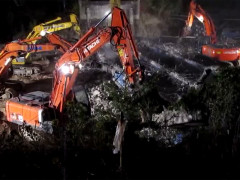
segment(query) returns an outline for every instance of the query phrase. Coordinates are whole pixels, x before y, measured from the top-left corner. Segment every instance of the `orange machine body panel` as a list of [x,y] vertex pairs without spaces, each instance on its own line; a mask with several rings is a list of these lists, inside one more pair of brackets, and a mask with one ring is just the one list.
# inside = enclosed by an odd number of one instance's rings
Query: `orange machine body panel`
[[240,54],[240,48],[222,48],[217,46],[209,45],[203,45],[202,48],[202,54],[205,56],[222,61],[234,61],[239,60]]
[[11,122],[13,122],[17,124],[23,124],[23,122],[26,122],[26,124],[36,127],[41,127],[41,126],[43,122],[43,117],[44,107],[47,103],[48,105],[49,93],[48,93],[37,91],[36,92],[32,92],[20,97],[14,98],[11,99],[6,102],[6,108],[7,120]]

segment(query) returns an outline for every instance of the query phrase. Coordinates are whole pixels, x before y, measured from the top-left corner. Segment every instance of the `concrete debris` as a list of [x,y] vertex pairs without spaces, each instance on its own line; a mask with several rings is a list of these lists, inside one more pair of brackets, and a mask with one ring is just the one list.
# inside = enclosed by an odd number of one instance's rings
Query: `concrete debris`
[[164,110],[162,113],[158,114],[153,114],[152,118],[152,122],[153,121],[157,123],[161,126],[169,126],[179,124],[183,124],[188,123],[193,121],[197,121],[201,119],[201,115],[199,111],[195,112],[191,114],[187,113],[186,110],[182,109],[182,108],[179,110],[169,110],[164,108]]
[[88,91],[89,99],[91,107],[91,114],[94,115],[95,115],[97,111],[95,110],[101,109],[99,110],[106,111],[110,110],[115,114],[117,112],[115,108],[113,106],[112,102],[108,100],[107,94],[102,90],[103,86],[103,84],[96,86],[89,89]]
[[149,138],[148,139],[157,135],[159,133],[157,131],[150,128],[143,128],[139,133],[140,136],[145,138]]
[[169,147],[173,146],[182,142],[183,138],[184,138],[182,132],[177,129],[172,128],[168,127],[165,127],[156,129],[148,128],[144,128],[136,133],[141,137],[139,138],[144,138],[148,140],[149,141],[150,139],[154,139],[154,140],[159,142],[163,145]]
[[39,141],[43,138],[35,129],[30,126],[27,126],[24,122],[23,125],[19,127],[18,132],[19,130],[20,135],[28,142]]

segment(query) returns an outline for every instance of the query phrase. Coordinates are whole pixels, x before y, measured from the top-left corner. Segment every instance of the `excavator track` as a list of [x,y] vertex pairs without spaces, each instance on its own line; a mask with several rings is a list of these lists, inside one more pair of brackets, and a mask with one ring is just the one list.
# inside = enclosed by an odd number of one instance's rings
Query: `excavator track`
[[42,70],[42,66],[37,64],[33,64],[29,65],[17,66],[13,66],[13,75],[24,76],[29,76],[33,75],[40,74],[40,73]]

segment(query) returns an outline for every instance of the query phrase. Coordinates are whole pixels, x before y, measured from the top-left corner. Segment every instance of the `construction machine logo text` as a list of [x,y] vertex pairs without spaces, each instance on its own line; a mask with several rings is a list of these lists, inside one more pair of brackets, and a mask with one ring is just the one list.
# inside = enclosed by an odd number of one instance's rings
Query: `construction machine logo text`
[[23,122],[23,116],[19,114],[13,113],[12,112],[10,116],[11,120],[15,121],[13,120],[16,120],[22,122]]
[[64,28],[65,27],[64,24],[58,24],[60,25],[56,24],[55,24],[48,26],[44,27],[44,30],[46,30],[58,28]]
[[33,51],[42,50],[42,46],[36,45],[28,45],[27,47],[27,51]]
[[84,53],[86,53],[96,46],[96,45],[100,43],[99,39],[97,39],[97,40],[93,42],[93,43],[88,46],[86,46],[85,50],[84,48]]

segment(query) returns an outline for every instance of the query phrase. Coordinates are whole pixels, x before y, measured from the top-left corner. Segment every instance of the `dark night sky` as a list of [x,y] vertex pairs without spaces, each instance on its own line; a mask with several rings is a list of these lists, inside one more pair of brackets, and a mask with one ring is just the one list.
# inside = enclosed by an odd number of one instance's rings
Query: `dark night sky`
[[11,41],[13,36],[20,32],[22,30],[29,32],[30,32],[32,28],[31,23],[32,25],[34,21],[37,24],[56,18],[58,16],[63,16],[65,12],[64,13],[63,4],[63,0],[22,0],[18,1],[23,3],[18,5],[13,1],[15,0],[1,0],[1,12],[0,10],[1,18],[1,32],[0,43],[4,43],[7,41]]

